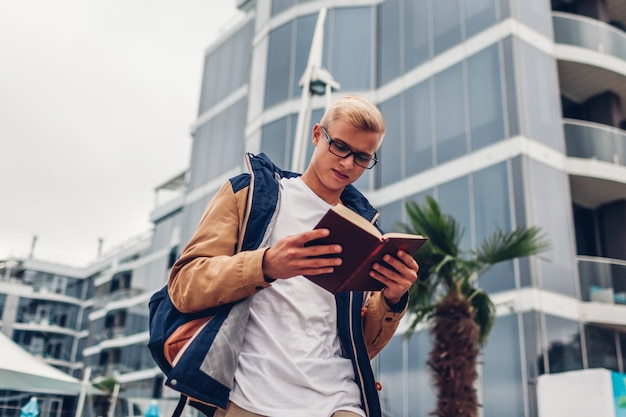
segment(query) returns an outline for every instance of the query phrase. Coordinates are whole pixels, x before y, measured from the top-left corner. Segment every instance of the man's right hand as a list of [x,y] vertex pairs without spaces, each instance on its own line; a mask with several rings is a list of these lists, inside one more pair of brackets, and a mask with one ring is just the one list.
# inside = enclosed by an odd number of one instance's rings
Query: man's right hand
[[339,256],[333,257],[327,255],[340,254],[342,249],[340,245],[319,245],[305,246],[306,243],[329,235],[328,229],[315,229],[281,239],[266,251],[263,258],[263,271],[266,277],[274,279],[285,279],[300,275],[316,275],[332,272],[335,266],[340,265],[342,261]]

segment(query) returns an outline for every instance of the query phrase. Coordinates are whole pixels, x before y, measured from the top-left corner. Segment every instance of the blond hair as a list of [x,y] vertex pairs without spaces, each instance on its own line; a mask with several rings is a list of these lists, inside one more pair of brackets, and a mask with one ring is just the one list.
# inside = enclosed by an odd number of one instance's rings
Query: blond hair
[[327,129],[332,129],[334,124],[339,120],[343,121],[360,130],[379,133],[383,137],[385,130],[385,124],[384,119],[379,109],[371,102],[363,97],[355,95],[349,95],[338,98],[334,101],[321,119],[320,124]]

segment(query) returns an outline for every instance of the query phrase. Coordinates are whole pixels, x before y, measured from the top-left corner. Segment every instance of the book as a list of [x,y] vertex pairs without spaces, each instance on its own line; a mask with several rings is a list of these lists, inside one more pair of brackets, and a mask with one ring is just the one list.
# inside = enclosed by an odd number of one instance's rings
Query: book
[[343,291],[377,291],[382,289],[385,285],[368,275],[374,263],[385,264],[382,257],[387,253],[396,256],[397,250],[402,250],[413,256],[428,239],[424,236],[404,233],[381,233],[376,226],[365,219],[355,212],[340,204],[328,210],[314,229],[327,228],[330,232],[329,236],[309,242],[306,246],[328,244],[338,244],[342,246],[342,252],[338,254],[325,255],[329,257],[342,257],[342,264],[334,267],[333,273],[314,275],[305,275],[305,277],[334,294]]

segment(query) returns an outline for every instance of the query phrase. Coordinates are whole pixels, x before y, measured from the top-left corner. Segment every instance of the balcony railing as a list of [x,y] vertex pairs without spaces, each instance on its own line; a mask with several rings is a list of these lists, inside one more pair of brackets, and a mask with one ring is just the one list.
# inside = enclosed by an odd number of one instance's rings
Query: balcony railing
[[606,23],[590,18],[566,13],[554,12],[553,17],[554,35],[556,43],[578,46],[607,54],[621,59],[626,61],[626,33]]
[[134,297],[139,295],[143,293],[142,289],[136,288],[132,288],[128,289],[124,289],[118,290],[112,293],[99,297],[94,300],[94,309],[98,309],[102,308],[108,304],[117,301]]
[[571,119],[565,119],[563,124],[565,137],[567,156],[578,158],[594,159],[605,162],[626,166],[626,131],[602,124]]
[[599,257],[579,256],[578,261],[581,295],[583,301],[591,301],[612,304],[626,304],[626,261]]

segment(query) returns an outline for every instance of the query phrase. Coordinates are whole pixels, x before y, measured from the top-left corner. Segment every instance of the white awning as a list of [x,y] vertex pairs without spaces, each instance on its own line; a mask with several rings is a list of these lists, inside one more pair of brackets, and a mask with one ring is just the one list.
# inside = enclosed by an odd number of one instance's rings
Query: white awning
[[[41,358],[35,357],[0,331],[0,390],[7,390],[34,393],[47,393],[65,395],[79,395],[82,387],[82,381],[66,374],[44,362]],[[93,392],[91,387],[86,391]]]

